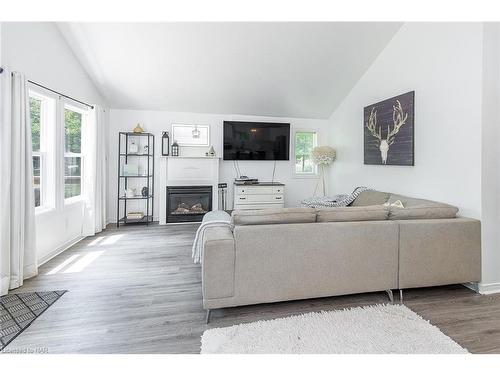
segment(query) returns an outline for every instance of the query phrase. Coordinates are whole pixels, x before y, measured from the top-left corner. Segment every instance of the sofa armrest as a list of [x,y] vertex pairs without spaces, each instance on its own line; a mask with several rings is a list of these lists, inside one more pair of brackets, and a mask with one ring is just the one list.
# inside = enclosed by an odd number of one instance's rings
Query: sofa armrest
[[227,227],[212,227],[206,229],[203,246],[202,277],[202,283],[203,297],[204,301],[208,299],[214,299],[230,297],[234,295],[235,240],[232,231]]
[[481,277],[481,230],[480,221],[466,218],[456,218],[452,219],[439,219],[405,220],[398,221],[400,230],[399,241],[399,288],[409,288],[433,286],[480,281]]

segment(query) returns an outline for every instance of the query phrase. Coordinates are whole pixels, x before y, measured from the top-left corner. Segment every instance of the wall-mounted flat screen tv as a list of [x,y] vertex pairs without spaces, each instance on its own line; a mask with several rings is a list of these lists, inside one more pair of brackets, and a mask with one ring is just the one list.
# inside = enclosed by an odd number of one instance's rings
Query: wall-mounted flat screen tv
[[290,123],[254,122],[224,121],[223,127],[224,141],[223,160],[289,160],[290,130]]

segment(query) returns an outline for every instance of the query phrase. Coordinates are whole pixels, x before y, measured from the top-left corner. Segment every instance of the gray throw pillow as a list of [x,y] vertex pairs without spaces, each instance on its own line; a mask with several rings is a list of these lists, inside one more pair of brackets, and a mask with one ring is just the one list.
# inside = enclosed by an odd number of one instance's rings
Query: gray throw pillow
[[394,220],[426,219],[438,219],[455,218],[458,211],[457,207],[444,203],[423,199],[394,194],[391,195],[388,201],[391,204],[399,200],[403,203],[404,208],[395,207],[391,205],[389,211],[389,219]]
[[352,202],[351,206],[364,206],[381,205],[387,202],[390,196],[390,193],[373,190],[366,190],[359,194],[357,198]]

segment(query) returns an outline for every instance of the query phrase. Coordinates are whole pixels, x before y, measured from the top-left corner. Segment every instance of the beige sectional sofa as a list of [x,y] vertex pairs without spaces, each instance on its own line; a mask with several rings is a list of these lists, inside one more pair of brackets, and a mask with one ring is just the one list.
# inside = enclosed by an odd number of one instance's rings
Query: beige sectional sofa
[[480,221],[456,216],[458,209],[446,204],[375,191],[365,191],[348,207],[314,209],[310,208],[289,208],[274,210],[234,211],[232,215],[233,231],[227,227],[207,228],[204,240],[202,271],[203,304],[206,309],[358,293],[462,283],[480,281],[481,252]]

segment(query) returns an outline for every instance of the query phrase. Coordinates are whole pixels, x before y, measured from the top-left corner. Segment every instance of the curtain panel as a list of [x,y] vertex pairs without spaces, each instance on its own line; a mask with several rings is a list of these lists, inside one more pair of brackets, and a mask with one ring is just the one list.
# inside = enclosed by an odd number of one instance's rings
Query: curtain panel
[[8,290],[19,287],[23,284],[23,280],[37,275],[37,263],[35,229],[35,214],[33,180],[31,126],[29,108],[29,97],[26,77],[20,72],[9,72],[7,68],[0,76],[1,94],[0,98],[1,104],[0,149],[0,220],[0,259],[1,295],[7,294]]
[[83,140],[81,145],[84,149],[84,187],[83,191],[85,196],[84,217],[82,232],[82,236],[90,236],[102,231],[106,226],[106,205],[107,183],[107,142],[106,138],[107,130],[107,113],[100,105],[95,105],[90,113],[88,126],[86,126],[82,136]]

